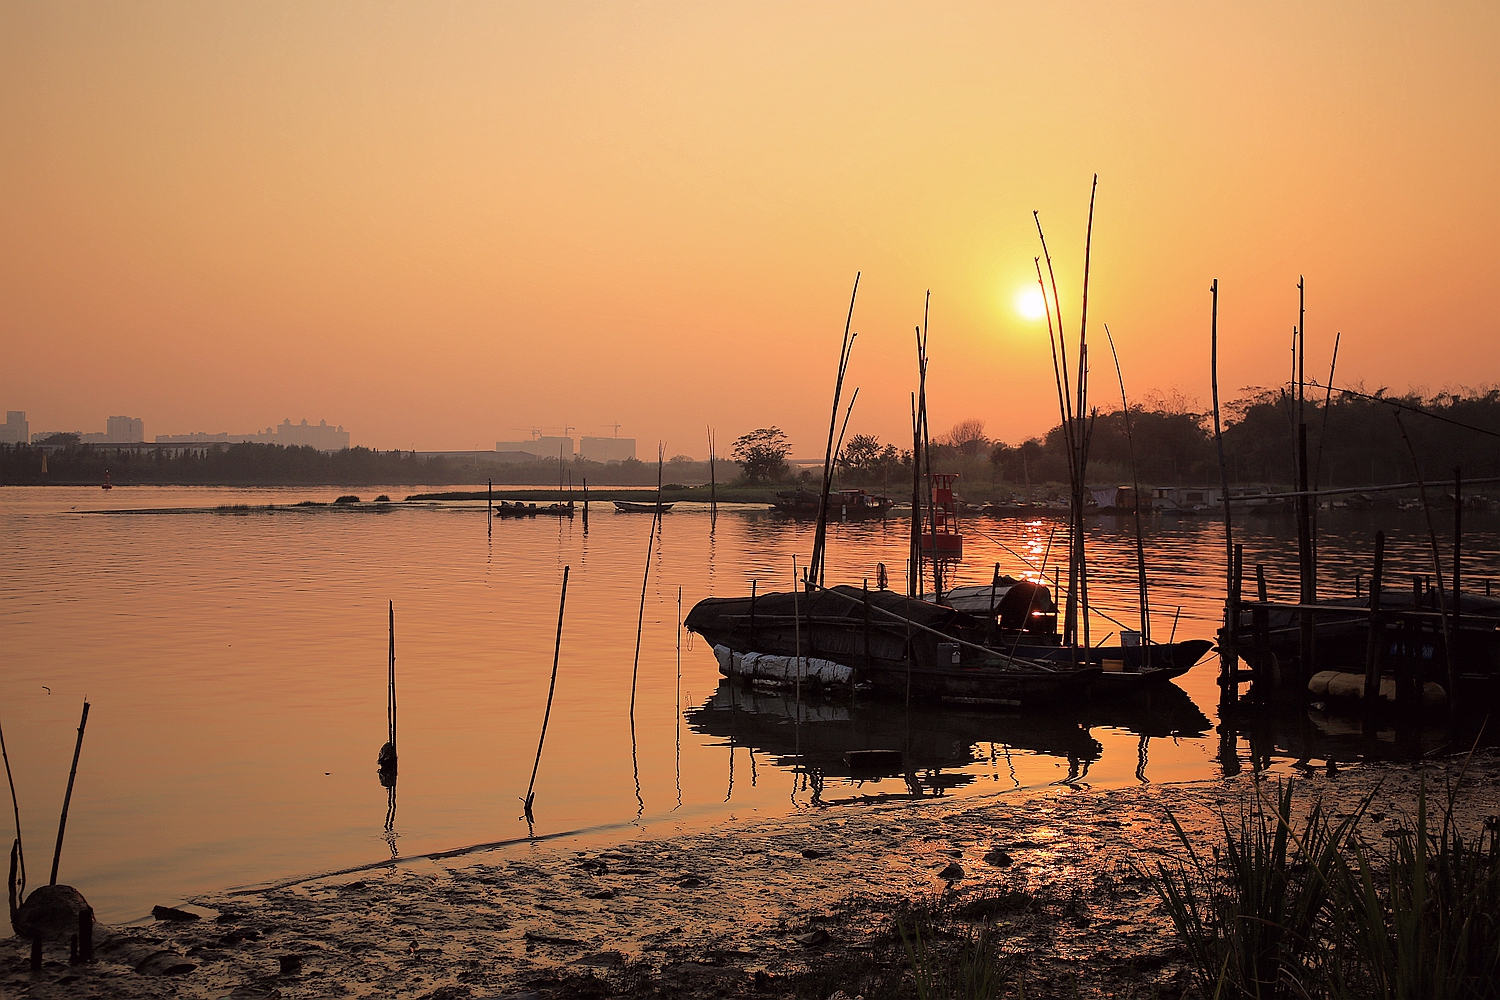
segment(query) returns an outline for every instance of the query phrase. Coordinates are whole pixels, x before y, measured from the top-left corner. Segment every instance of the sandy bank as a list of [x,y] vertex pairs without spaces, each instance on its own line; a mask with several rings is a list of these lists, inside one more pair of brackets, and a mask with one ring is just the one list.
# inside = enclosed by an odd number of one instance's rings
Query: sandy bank
[[[241,895],[224,893],[196,900],[218,918],[117,929],[133,943],[176,950],[198,967],[173,978],[145,975],[112,958],[69,968],[65,946],[51,946],[42,973],[28,972],[26,943],[11,938],[0,945],[0,992],[9,997],[424,997],[703,996],[828,997],[845,973],[889,946],[890,915],[912,900],[947,893],[995,922],[1006,950],[1018,963],[1028,996],[1180,996],[1187,984],[1172,932],[1149,884],[1139,873],[1175,850],[1164,812],[1171,808],[1191,833],[1211,837],[1223,807],[1233,811],[1256,794],[1254,778],[1109,790],[1064,787],[992,798],[837,806],[772,821],[735,821],[695,835],[583,850],[566,840],[442,861],[424,861]],[[1300,778],[1306,798],[1322,794],[1336,811],[1345,811],[1379,784],[1380,793],[1363,830],[1368,838],[1404,820],[1422,778],[1439,789],[1458,772],[1460,759],[1409,766],[1370,766]],[[1464,799],[1465,821],[1477,823],[1500,799],[1500,755],[1490,752],[1470,763]],[[283,955],[300,971],[281,973]]]

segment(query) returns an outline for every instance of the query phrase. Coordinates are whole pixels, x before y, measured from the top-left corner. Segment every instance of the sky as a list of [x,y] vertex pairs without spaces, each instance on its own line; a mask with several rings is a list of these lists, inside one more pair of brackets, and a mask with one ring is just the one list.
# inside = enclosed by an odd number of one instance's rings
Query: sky
[[724,450],[745,431],[775,423],[789,433],[795,457],[821,455],[850,289],[860,274],[849,385],[861,390],[849,431],[909,443],[915,328],[930,290],[930,424],[936,433],[970,416],[1013,444],[1058,422],[1046,324],[1017,310],[1017,297],[1034,286],[1039,210],[1057,270],[1065,330],[1076,336],[1091,181],[1098,174],[1089,299],[1094,400],[1107,407],[1119,400],[1102,328],[1108,323],[1132,397],[1177,393],[1208,405],[1210,281],[1220,280],[1220,381],[1225,396],[1286,381],[1299,275],[1307,281],[1308,368],[1324,379],[1334,334],[1342,332],[1337,381],[1436,391],[1499,381],[1500,197],[1494,180],[1500,156],[1500,7],[1493,4],[546,3],[6,3],[0,14],[0,409],[26,410],[32,430],[100,430],[113,413],[143,417],[147,434],[259,429],[287,418],[345,425],[357,446],[464,450],[544,432],[637,437],[639,451],[704,456],[710,426]]

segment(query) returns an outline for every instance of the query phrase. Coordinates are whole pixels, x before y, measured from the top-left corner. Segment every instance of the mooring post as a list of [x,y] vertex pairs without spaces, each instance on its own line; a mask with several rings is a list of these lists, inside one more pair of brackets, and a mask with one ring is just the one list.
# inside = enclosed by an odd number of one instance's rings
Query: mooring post
[[[1297,518],[1299,545],[1300,602],[1305,608],[1298,612],[1300,637],[1298,670],[1294,679],[1305,695],[1307,681],[1313,671],[1316,614],[1305,609],[1316,603],[1312,548],[1312,523],[1309,497],[1302,495],[1297,498]],[[1308,491],[1306,423],[1300,423],[1298,427],[1298,490],[1304,494]]]
[[1412,695],[1419,689],[1423,681],[1423,648],[1422,621],[1420,614],[1422,603],[1422,576],[1416,575],[1413,579],[1413,613],[1408,616],[1404,630],[1405,644],[1404,655],[1399,661],[1396,675],[1397,713],[1403,718],[1410,718],[1414,707]]
[[[869,677],[871,666],[870,641],[870,601],[868,580],[866,577],[863,582],[863,654],[865,677]],[[855,678],[851,670],[850,685],[851,699],[855,690]]]
[[1367,714],[1373,714],[1379,700],[1380,664],[1385,645],[1384,630],[1380,615],[1381,586],[1385,543],[1385,533],[1378,530],[1375,540],[1374,563],[1370,580],[1369,599],[1370,614],[1366,653],[1365,672],[1364,704]]
[[[1454,542],[1453,565],[1453,599],[1449,640],[1456,645],[1458,640],[1458,628],[1460,613],[1461,569],[1463,529],[1462,509],[1463,511],[1461,467],[1454,467]],[[1458,651],[1449,650],[1450,656]]]
[[755,652],[755,616],[757,595],[756,597],[757,580],[752,580],[752,590],[750,598],[749,625],[749,639],[748,643],[749,647],[746,652]]
[[1258,701],[1264,700],[1267,690],[1274,685],[1275,679],[1271,664],[1268,595],[1264,565],[1256,564],[1257,604],[1252,610],[1252,626],[1254,634],[1255,659],[1252,672],[1252,696]]

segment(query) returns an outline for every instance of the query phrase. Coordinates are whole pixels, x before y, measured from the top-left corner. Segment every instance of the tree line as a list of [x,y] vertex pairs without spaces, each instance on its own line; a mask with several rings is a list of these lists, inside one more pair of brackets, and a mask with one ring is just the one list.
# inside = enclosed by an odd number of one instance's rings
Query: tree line
[[[1414,482],[1420,476],[1433,483],[1449,481],[1456,466],[1468,478],[1500,477],[1500,388],[1424,395],[1413,390],[1399,396],[1386,389],[1336,391],[1329,395],[1310,387],[1304,413],[1308,436],[1310,481],[1325,488]],[[1155,398],[1131,406],[1128,424],[1123,410],[1097,413],[1090,419],[1090,481],[1095,484],[1125,484],[1132,480],[1132,463],[1142,486],[1213,485],[1219,481],[1218,453],[1210,415],[1181,396]],[[1228,403],[1222,411],[1225,464],[1232,483],[1290,486],[1295,480],[1296,405],[1287,390],[1257,388]],[[929,443],[933,471],[960,471],[966,480],[985,479],[1013,486],[1067,482],[1067,455],[1061,424],[1042,435],[1013,445],[987,438],[982,420],[970,418]],[[911,449],[881,442],[875,435],[855,434],[844,443],[837,463],[843,483],[865,486],[902,481],[911,477]],[[791,448],[780,430],[771,426],[740,437],[732,454],[750,481],[768,482],[789,478],[783,461]]]

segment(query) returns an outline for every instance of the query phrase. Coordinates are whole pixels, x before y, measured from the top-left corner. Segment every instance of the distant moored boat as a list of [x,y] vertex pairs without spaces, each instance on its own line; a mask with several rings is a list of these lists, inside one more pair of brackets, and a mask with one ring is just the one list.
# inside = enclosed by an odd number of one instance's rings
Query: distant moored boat
[[675,504],[671,502],[658,504],[654,503],[645,503],[617,500],[613,502],[618,511],[653,513],[658,511],[665,512],[670,511]]

